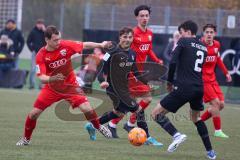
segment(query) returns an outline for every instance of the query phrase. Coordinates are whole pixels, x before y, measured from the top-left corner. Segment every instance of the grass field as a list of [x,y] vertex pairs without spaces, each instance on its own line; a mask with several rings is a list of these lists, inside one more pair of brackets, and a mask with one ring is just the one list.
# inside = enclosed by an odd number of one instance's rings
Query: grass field
[[[170,114],[169,117],[176,125],[180,131],[188,135],[188,139],[174,154],[169,154],[166,152],[168,144],[171,142],[171,137],[164,132],[155,122],[149,120],[149,125],[150,133],[156,138],[166,145],[162,148],[156,148],[152,146],[132,147],[127,140],[127,135],[122,128],[123,122],[120,123],[118,128],[120,139],[108,140],[101,135],[98,134],[97,141],[89,141],[87,132],[83,129],[85,122],[67,122],[58,119],[54,111],[54,106],[46,110],[44,114],[42,114],[38,122],[37,127],[34,133],[31,145],[24,147],[18,147],[14,145],[22,134],[26,114],[30,110],[37,95],[37,91],[30,91],[26,89],[22,90],[13,90],[1,89],[0,92],[1,101],[0,108],[0,143],[0,160],[67,160],[65,159],[74,160],[138,160],[205,160],[205,152],[199,137],[197,135],[194,126],[189,119],[187,106],[181,109],[179,113],[174,116]],[[240,119],[240,106],[227,104],[223,114],[222,112],[223,128],[230,137],[229,139],[219,139],[212,136],[213,132],[211,121],[207,122],[213,144],[218,156],[218,160],[238,160],[240,155],[239,150],[240,146],[239,142],[240,136],[240,127],[239,123]],[[146,113],[148,117],[152,107],[153,108],[157,101],[155,99]],[[89,98],[93,105],[95,105],[99,103],[97,99]]]

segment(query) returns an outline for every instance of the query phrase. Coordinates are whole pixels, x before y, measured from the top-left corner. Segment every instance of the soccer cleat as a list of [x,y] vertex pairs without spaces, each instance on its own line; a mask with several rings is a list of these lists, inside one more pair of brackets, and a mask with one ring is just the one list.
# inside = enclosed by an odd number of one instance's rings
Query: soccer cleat
[[112,136],[111,132],[108,128],[103,125],[100,125],[99,129],[98,130],[104,137],[108,138],[112,138]]
[[24,137],[22,137],[16,144],[16,146],[25,146],[30,144],[30,140],[28,140]]
[[112,138],[119,138],[118,134],[117,133],[117,129],[112,127],[108,124],[107,126],[110,131],[112,135]]
[[90,122],[86,123],[84,128],[88,131],[90,138],[90,140],[95,141],[96,139],[96,131],[92,124],[93,123],[88,123]]
[[129,126],[126,122],[123,127],[123,129],[127,131],[129,133],[134,127]]
[[222,131],[215,131],[214,136],[216,137],[225,138],[229,138],[229,136],[228,136]]
[[152,137],[148,137],[147,141],[143,144],[148,145],[152,145],[158,147],[163,147],[163,144],[157,141],[156,139]]
[[184,134],[181,134],[179,135],[174,138],[173,137],[173,142],[169,145],[168,149],[168,153],[169,151],[170,153],[175,151],[181,143],[183,143],[187,138],[188,137]]
[[212,151],[208,151],[207,154],[208,159],[214,160],[215,158],[216,160],[216,154],[214,150],[210,150]]

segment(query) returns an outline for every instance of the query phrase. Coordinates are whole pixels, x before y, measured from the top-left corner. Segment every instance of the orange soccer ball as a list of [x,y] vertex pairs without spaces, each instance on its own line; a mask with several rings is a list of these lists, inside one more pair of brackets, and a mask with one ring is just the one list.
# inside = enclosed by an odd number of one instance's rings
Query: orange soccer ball
[[146,142],[147,138],[146,132],[142,129],[140,128],[134,127],[136,128],[134,128],[129,132],[128,137],[129,140],[132,145],[136,146],[140,146],[144,144]]

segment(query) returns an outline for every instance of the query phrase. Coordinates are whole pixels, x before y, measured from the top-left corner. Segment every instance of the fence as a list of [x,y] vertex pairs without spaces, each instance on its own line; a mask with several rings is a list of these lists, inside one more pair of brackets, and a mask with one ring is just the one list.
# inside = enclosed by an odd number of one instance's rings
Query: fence
[[5,24],[8,19],[12,19],[16,21],[17,23],[18,28],[21,28],[22,14],[22,0],[1,0],[0,3],[0,29],[4,28]]
[[[197,22],[200,28],[207,23],[215,23],[218,27],[218,36],[239,36],[240,30],[240,24],[238,20],[240,17],[240,11],[235,11],[218,9],[214,10],[206,9],[179,8],[169,7],[152,6],[152,11],[150,24],[156,26],[160,27],[160,33],[171,33],[174,31],[170,28],[175,28],[182,22],[189,19],[193,20]],[[135,6],[122,6],[103,4],[105,5],[95,5],[87,2],[85,9],[85,21],[84,25],[85,29],[94,29],[113,30],[117,30],[124,26],[132,26],[136,25],[136,21],[133,12]],[[231,27],[234,27],[229,29],[228,25]]]

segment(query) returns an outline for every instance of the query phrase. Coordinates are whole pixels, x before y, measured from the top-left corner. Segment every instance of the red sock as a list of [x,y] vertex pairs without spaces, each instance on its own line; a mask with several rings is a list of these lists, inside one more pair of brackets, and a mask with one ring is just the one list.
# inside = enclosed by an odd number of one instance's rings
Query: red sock
[[129,123],[135,124],[136,120],[136,113],[132,113],[129,120],[131,122]]
[[208,120],[212,115],[211,114],[207,109],[201,116],[201,120],[204,121]]
[[120,116],[122,117],[116,118],[111,120],[112,123],[116,125],[122,120],[124,116]]
[[139,107],[140,105],[143,109],[143,110],[147,108],[150,103],[151,102],[144,102],[142,99],[139,103]]
[[34,129],[36,126],[36,120],[33,120],[28,117],[30,116],[27,116],[25,123],[24,137],[28,140],[32,139],[31,138],[32,133]]
[[[139,107],[140,105],[143,109],[144,110],[147,108],[150,103],[151,102],[144,102],[142,99],[139,103]],[[131,122],[129,123],[135,124],[136,120],[136,114],[134,113],[132,113],[129,120]]]
[[221,130],[221,117],[220,116],[216,116],[212,118],[215,130]]
[[91,122],[93,124],[94,128],[99,129],[100,125],[98,117],[95,111],[96,110],[92,110],[90,111],[89,111],[85,113],[84,113],[87,120]]

